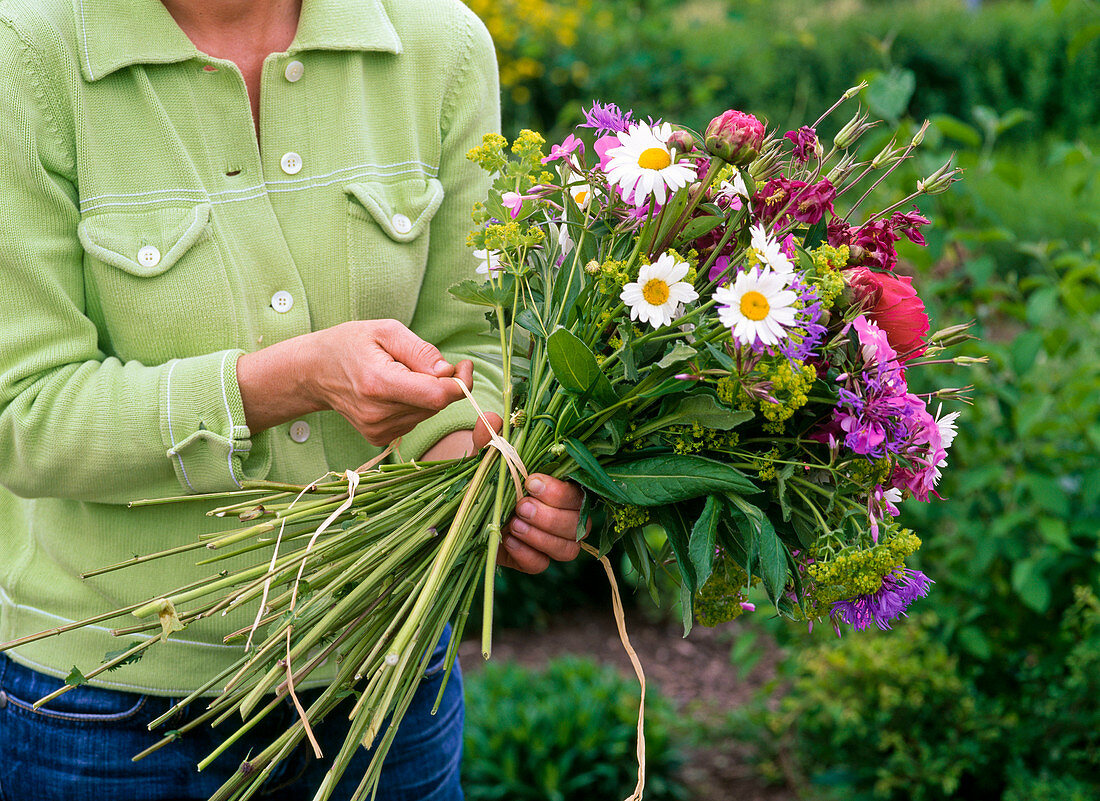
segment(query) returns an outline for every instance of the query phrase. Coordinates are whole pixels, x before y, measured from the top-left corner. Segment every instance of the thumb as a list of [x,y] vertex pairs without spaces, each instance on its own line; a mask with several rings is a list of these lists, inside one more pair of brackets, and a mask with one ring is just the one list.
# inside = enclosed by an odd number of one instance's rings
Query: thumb
[[479,451],[487,445],[491,439],[491,433],[497,433],[502,429],[503,421],[501,417],[494,413],[486,413],[485,418],[493,425],[494,431],[490,432],[486,427],[484,422],[479,418],[472,435],[474,451]]
[[404,365],[411,371],[442,378],[453,375],[454,367],[444,359],[441,353],[435,346],[419,337],[403,325],[398,324],[386,329],[384,336],[379,338],[380,343],[394,360]]

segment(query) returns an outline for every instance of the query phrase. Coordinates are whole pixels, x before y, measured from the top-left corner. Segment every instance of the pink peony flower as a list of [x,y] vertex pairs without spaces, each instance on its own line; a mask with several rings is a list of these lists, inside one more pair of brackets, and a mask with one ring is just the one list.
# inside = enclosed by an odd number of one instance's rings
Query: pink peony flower
[[924,337],[930,329],[929,319],[923,303],[913,288],[911,278],[874,272],[863,267],[855,267],[844,271],[845,280],[852,289],[857,300],[863,303],[868,317],[885,332],[890,344],[903,362],[923,354],[925,347]]
[[756,159],[762,147],[765,131],[763,124],[753,116],[736,110],[727,110],[712,120],[705,131],[704,145],[708,153],[736,166],[746,166]]

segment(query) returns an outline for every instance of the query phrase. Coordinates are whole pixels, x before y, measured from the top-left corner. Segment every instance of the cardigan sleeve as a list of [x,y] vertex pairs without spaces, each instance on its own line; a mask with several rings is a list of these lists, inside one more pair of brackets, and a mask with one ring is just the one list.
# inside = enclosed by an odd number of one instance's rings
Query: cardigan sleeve
[[41,61],[24,33],[0,21],[0,151],[0,484],[21,497],[60,497],[95,502],[122,503],[139,498],[235,488],[244,476],[251,444],[235,374],[237,349],[151,365],[121,361],[102,350],[99,330],[86,313],[82,247],[77,232],[79,221],[71,111],[62,114],[63,103],[49,76],[65,66]]
[[[431,224],[428,263],[411,329],[424,339],[437,345],[445,357],[452,362],[468,358],[474,362],[474,397],[484,411],[502,413],[502,371],[499,365],[500,346],[497,335],[489,336],[484,309],[459,302],[447,292],[450,286],[475,276],[476,261],[466,243],[473,205],[486,197],[491,176],[466,158],[467,151],[481,144],[483,134],[500,130],[499,88],[495,50],[485,26],[469,11],[462,8],[463,44],[441,112],[442,146],[439,174],[445,197]],[[417,458],[446,434],[474,427],[478,416],[469,402],[464,398],[422,423],[403,438],[401,453],[404,458]]]

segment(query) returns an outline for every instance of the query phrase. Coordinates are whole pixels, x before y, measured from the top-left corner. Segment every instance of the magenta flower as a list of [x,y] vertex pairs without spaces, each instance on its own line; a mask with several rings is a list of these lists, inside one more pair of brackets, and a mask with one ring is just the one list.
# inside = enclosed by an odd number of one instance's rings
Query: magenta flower
[[790,209],[791,216],[798,221],[812,225],[817,223],[827,212],[831,214],[833,210],[833,201],[836,196],[836,189],[829,181],[823,179],[817,183],[805,187],[796,195],[795,200]]
[[788,131],[784,136],[794,144],[793,156],[800,164],[804,164],[814,155],[820,156],[820,145],[815,130],[808,126],[803,126],[796,131]]
[[894,231],[891,223],[884,219],[867,223],[852,233],[850,245],[855,263],[875,267],[879,269],[892,272],[897,263],[897,254],[893,243],[900,238]]
[[924,225],[928,225],[931,221],[920,213],[915,205],[913,211],[904,213],[897,212],[891,216],[890,223],[894,230],[899,231],[915,244],[922,246],[926,246],[926,241],[919,228]]
[[926,597],[933,581],[921,572],[899,566],[885,576],[879,589],[871,594],[858,596],[849,600],[834,602],[830,615],[839,635],[839,620],[859,631],[865,630],[873,621],[881,630],[889,630],[891,622],[901,617],[907,617],[907,609],[919,598]]
[[560,145],[556,144],[551,146],[550,154],[540,161],[544,164],[563,159],[568,159],[574,152],[578,151],[583,158],[584,146],[583,141],[570,133]]

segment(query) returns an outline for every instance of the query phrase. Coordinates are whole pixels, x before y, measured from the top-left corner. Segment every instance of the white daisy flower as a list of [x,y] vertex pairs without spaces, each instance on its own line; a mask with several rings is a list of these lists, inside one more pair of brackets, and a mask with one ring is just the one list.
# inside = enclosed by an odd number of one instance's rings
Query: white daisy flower
[[715,290],[714,297],[719,304],[718,309],[719,320],[732,330],[732,335],[740,344],[751,345],[758,340],[765,345],[773,345],[786,338],[786,329],[795,324],[797,309],[793,306],[797,299],[796,293],[788,289],[791,274],[779,274],[765,267],[752,269],[737,275],[733,286],[721,286]]
[[473,255],[481,261],[475,270],[477,274],[485,275],[489,275],[491,271],[495,272],[504,269],[500,261],[500,252],[496,250],[477,249],[473,251]]
[[638,281],[625,284],[619,298],[630,308],[631,319],[649,323],[655,329],[669,325],[678,314],[679,305],[698,299],[698,294],[689,283],[682,281],[690,268],[686,262],[678,261],[671,255],[666,253],[661,255],[655,263],[642,266],[639,271]]
[[629,131],[616,134],[620,145],[607,151],[606,155],[609,159],[606,169],[609,182],[619,186],[625,199],[640,208],[651,195],[660,204],[664,204],[669,194],[696,180],[697,176],[693,165],[675,163],[676,151],[665,144],[672,133],[671,124],[655,125],[635,124]]
[[588,208],[592,195],[592,188],[587,184],[576,184],[567,188],[573,200],[582,211]]
[[795,267],[786,254],[781,250],[780,245],[776,240],[770,238],[761,224],[756,224],[750,227],[751,239],[750,246],[760,260],[761,264],[770,268],[777,274],[788,274],[794,271]]

